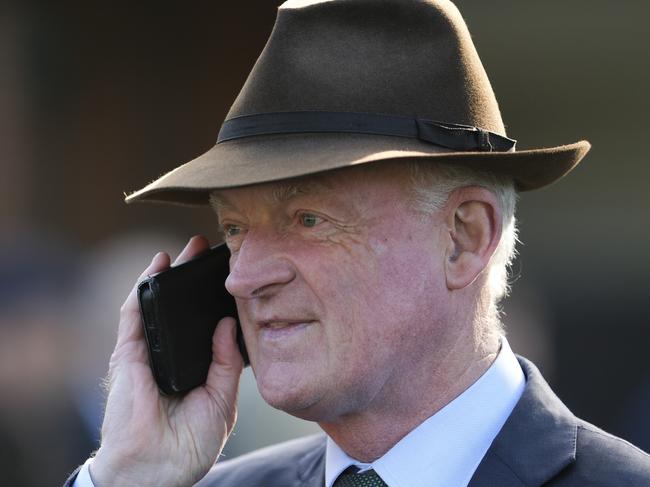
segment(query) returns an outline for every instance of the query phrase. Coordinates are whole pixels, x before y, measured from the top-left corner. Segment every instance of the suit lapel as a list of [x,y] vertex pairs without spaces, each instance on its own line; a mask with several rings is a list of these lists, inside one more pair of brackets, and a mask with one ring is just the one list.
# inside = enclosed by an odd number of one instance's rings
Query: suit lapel
[[326,445],[325,436],[323,436],[321,441],[317,448],[309,450],[301,457],[297,463],[297,479],[294,487],[323,487],[325,482],[325,455]]
[[489,449],[470,482],[469,487],[485,487],[498,485],[502,487],[533,487],[542,485],[556,475],[575,460],[576,450],[577,420],[561,401],[557,398],[534,365],[525,359],[518,357],[520,363],[527,379],[526,387],[520,400]]

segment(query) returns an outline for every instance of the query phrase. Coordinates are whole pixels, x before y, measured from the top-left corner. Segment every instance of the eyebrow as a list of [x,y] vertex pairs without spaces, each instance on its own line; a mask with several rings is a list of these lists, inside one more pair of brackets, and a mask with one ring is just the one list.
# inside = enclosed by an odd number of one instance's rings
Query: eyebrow
[[[312,181],[307,182],[287,183],[277,183],[271,194],[271,202],[276,203],[285,203],[302,196],[306,196],[331,189],[331,185],[320,182]],[[215,190],[210,195],[210,204],[218,216],[220,211],[225,209],[236,210],[236,207],[229,201],[227,197],[219,193],[219,190]]]

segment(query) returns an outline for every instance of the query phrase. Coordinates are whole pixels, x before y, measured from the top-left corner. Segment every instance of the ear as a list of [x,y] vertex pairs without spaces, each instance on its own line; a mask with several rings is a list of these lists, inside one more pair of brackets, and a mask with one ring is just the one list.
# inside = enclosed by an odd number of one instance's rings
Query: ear
[[450,196],[447,203],[445,217],[449,234],[445,266],[447,289],[452,290],[463,289],[472,283],[487,266],[501,238],[502,226],[502,214],[495,195],[490,191],[484,188],[476,186],[457,188]]

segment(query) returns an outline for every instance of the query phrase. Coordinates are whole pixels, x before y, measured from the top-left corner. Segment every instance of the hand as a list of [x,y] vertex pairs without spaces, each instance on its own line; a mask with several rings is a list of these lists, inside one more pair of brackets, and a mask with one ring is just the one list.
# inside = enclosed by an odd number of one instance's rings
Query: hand
[[[136,284],[121,309],[117,343],[110,360],[108,379],[109,391],[102,430],[102,442],[89,471],[96,487],[121,486],[172,486],[191,485],[201,479],[215,462],[236,420],[236,399],[243,361],[236,344],[235,322],[233,318],[225,318],[218,323],[213,339],[213,361],[210,367],[206,384],[191,391],[182,398],[166,397],[159,393],[149,366],[147,349],[138,305]],[[209,246],[205,237],[193,237],[173,264],[180,264],[207,250]],[[162,252],[157,254],[137,282],[169,267],[170,257]]]

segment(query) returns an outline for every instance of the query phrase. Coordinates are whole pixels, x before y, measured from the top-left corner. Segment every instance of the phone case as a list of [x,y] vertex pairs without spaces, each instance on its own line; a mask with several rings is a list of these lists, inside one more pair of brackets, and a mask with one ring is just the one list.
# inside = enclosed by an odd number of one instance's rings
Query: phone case
[[[229,252],[224,244],[210,249],[206,254],[152,276],[141,282],[138,287],[138,295],[152,372],[160,390],[167,395],[182,393],[205,383],[212,358],[212,337],[218,321],[225,316],[238,318],[235,300],[225,289],[225,281],[229,272]],[[248,365],[248,359],[239,323],[237,327],[237,339],[244,361]]]

